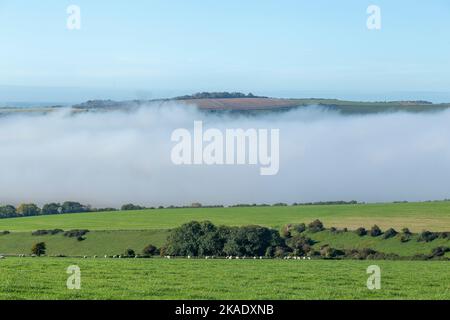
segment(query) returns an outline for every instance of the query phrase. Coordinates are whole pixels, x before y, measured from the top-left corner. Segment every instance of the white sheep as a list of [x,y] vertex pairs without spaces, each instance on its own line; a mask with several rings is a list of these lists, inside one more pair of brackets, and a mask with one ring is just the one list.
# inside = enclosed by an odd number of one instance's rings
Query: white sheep
[[192,259],[191,258],[190,254],[189,256],[187,256],[188,259]]
[[95,259],[98,257],[95,255],[92,257]]
[[104,258],[108,258],[108,255],[105,255]]

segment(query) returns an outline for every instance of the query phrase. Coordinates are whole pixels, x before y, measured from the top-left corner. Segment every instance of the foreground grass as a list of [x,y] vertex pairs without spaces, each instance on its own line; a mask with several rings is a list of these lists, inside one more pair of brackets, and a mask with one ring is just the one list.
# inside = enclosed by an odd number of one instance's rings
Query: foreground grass
[[194,220],[209,220],[218,225],[233,225],[237,226],[253,224],[277,228],[289,223],[308,223],[316,219],[320,219],[329,227],[333,226],[343,228],[355,229],[362,226],[369,229],[374,223],[385,229],[393,227],[399,230],[404,227],[409,227],[412,231],[419,232],[425,229],[433,231],[450,231],[450,200],[441,202],[381,204],[346,205],[268,207],[213,208],[183,209],[166,209],[112,212],[73,214],[5,219],[0,219],[0,230],[19,231],[33,231],[39,229],[49,229],[60,228],[65,230],[74,229],[105,230],[134,230],[167,229],[177,227],[182,224]]
[[[131,259],[127,260],[52,258],[8,258],[0,261],[0,299],[450,299],[450,270],[447,262],[391,261],[349,261],[245,260],[201,260]],[[366,268],[373,264],[379,265],[382,273],[381,290],[368,290],[366,286],[367,277]],[[66,285],[67,277],[66,268],[71,265],[78,265],[81,269],[81,290],[67,290]]]

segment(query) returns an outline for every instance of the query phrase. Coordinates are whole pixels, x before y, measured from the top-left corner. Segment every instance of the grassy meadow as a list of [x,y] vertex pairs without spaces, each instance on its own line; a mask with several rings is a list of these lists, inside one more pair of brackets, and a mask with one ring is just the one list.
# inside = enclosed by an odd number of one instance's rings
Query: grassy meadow
[[[87,259],[65,258],[8,258],[0,261],[0,299],[256,299],[446,299],[450,299],[450,280],[447,262],[389,261],[265,260],[234,260],[140,259]],[[366,272],[367,267],[374,264],[381,267],[381,290],[368,290],[366,284],[368,276]],[[71,265],[78,265],[81,270],[81,290],[69,290],[66,286],[67,277],[66,268]]]
[[450,201],[442,201],[440,202],[402,203],[338,205],[246,207],[166,209],[88,213],[29,217],[8,219],[0,219],[0,230],[19,231],[34,231],[40,229],[53,229],[58,228],[66,230],[75,229],[104,230],[135,230],[168,229],[177,227],[186,222],[208,220],[217,225],[258,225],[277,228],[289,223],[308,223],[318,218],[328,227],[334,227],[354,229],[361,227],[370,228],[375,223],[383,229],[392,227],[399,230],[404,227],[408,227],[411,231],[419,232],[425,229],[432,231],[450,231]]
[[[376,223],[384,230],[393,227],[399,231],[405,226],[416,233],[423,230],[438,231],[450,231],[450,202],[416,203],[260,207],[163,209],[71,214],[0,219],[0,231],[7,230],[12,233],[0,235],[0,254],[7,254],[6,259],[0,259],[0,299],[450,299],[450,271],[448,261],[298,260],[268,259],[260,260],[190,259],[105,259],[104,255],[120,255],[129,247],[139,254],[145,246],[152,244],[158,247],[163,245],[171,229],[191,220],[209,220],[218,225],[260,225],[279,229],[289,223],[308,223],[316,219],[323,221],[326,228],[334,227],[352,230],[362,226],[369,228]],[[339,249],[354,249],[370,248],[385,253],[395,253],[404,257],[410,257],[416,254],[429,254],[433,248],[440,246],[450,247],[450,240],[441,238],[428,242],[418,242],[416,234],[407,242],[400,242],[400,234],[387,240],[381,237],[359,236],[352,231],[335,233],[328,229],[317,233],[304,232],[307,236],[314,240],[316,250],[326,244]],[[31,232],[40,229],[90,229],[83,241],[67,237],[62,234],[33,236]],[[382,289],[370,291],[366,286],[367,277],[366,268],[373,264],[380,265],[382,272]],[[79,265],[82,275],[82,290],[68,290],[66,286],[66,268],[71,265]],[[38,242],[46,242],[47,257],[33,258],[17,258],[8,255],[30,254],[32,245]],[[66,258],[48,257],[65,254]],[[87,259],[77,258],[86,255]],[[450,258],[450,251],[445,256]]]

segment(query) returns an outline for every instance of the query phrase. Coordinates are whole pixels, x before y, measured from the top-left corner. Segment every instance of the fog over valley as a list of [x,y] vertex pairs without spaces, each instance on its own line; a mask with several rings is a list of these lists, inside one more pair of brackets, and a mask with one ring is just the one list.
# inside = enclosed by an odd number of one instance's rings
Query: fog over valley
[[[172,103],[164,106],[151,105],[129,112],[90,112],[73,115],[68,108],[46,115],[33,116],[19,115],[0,118],[0,204],[16,204],[24,202],[46,203],[73,200],[99,207],[108,206],[116,207],[129,202],[147,206],[186,205],[197,202],[204,204],[218,204],[294,202],[341,200],[354,200],[370,202],[405,200],[426,200],[450,198],[450,112],[428,113],[388,113],[372,115],[344,115],[315,106],[278,113],[269,112],[259,116],[216,114],[199,111],[195,108]],[[272,176],[261,176],[259,165],[175,165],[171,160],[171,151],[176,143],[170,140],[174,129],[184,128],[193,131],[195,120],[203,120],[204,129],[215,128],[223,132],[227,129],[280,129],[279,172]]]

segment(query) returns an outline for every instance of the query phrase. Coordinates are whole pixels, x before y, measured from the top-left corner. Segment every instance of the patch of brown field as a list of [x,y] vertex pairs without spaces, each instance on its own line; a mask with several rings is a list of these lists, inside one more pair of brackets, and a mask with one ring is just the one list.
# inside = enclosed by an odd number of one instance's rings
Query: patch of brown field
[[294,107],[299,105],[299,101],[295,99],[287,99],[265,98],[228,98],[226,99],[192,99],[180,100],[178,101],[186,104],[195,105],[199,108],[205,110],[261,110],[268,109],[281,108]]
[[405,227],[409,228],[412,232],[419,232],[426,230],[437,232],[450,231],[450,217],[432,218],[401,217],[390,218],[382,217],[352,218],[354,217],[340,217],[339,219],[327,218],[320,219],[320,217],[318,218],[324,223],[327,228],[334,226],[335,227],[342,228],[346,227],[351,230],[355,230],[359,227],[370,228],[374,225],[378,225],[381,229],[385,230],[392,227],[398,231]]

